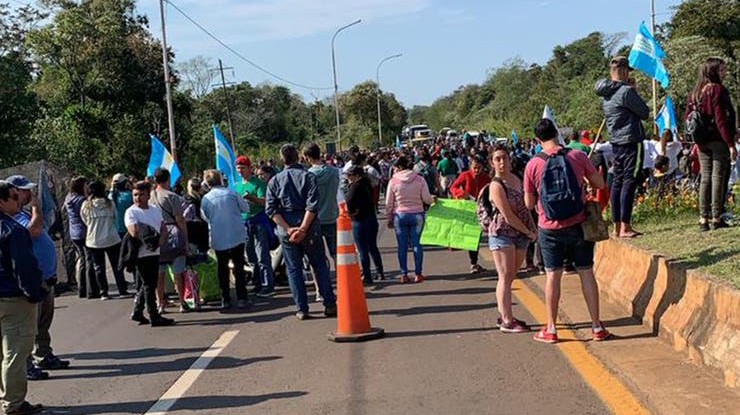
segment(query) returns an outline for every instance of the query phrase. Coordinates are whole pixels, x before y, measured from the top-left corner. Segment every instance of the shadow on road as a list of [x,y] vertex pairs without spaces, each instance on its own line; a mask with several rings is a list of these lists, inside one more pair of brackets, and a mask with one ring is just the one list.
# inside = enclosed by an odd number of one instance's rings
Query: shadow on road
[[369,312],[372,315],[381,315],[390,314],[398,316],[402,316],[426,314],[451,313],[470,311],[485,309],[496,309],[497,304],[495,303],[471,304],[443,305],[424,306],[399,309],[378,310]]
[[461,295],[488,294],[493,294],[495,291],[495,287],[488,288],[486,287],[470,287],[466,288],[434,291],[421,291],[394,293],[382,292],[378,290],[374,290],[366,292],[366,298],[370,299],[381,298],[415,297],[418,296],[438,296]]
[[104,360],[109,359],[113,360],[128,359],[135,359],[155,357],[168,356],[198,352],[203,352],[207,348],[144,348],[146,349],[105,351],[97,352],[89,352],[73,353],[60,356],[77,360]]
[[385,338],[401,338],[408,337],[429,336],[453,334],[481,332],[487,332],[497,330],[496,328],[490,327],[478,327],[474,328],[445,329],[437,330],[404,331],[399,331],[387,332]]

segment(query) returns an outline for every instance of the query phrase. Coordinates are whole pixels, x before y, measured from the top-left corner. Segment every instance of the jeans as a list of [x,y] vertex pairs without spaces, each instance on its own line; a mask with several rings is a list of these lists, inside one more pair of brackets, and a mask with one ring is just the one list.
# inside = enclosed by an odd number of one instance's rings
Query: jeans
[[107,254],[108,259],[111,264],[117,287],[119,294],[124,295],[127,293],[127,284],[122,271],[118,269],[119,255],[121,244],[119,243],[106,248],[87,248],[90,252],[92,258],[95,277],[97,283],[100,288],[102,294],[108,295],[108,287],[105,258]]
[[150,318],[158,318],[159,316],[157,307],[156,292],[158,282],[159,268],[159,255],[153,256],[141,257],[136,260],[136,285],[137,291],[134,303],[134,314],[140,314],[144,312],[145,305]]
[[3,352],[0,379],[0,390],[2,394],[2,407],[5,412],[18,410],[25,400],[27,392],[27,358],[32,351],[37,330],[37,318],[38,306],[29,302],[25,297],[14,297],[0,298],[0,334],[2,338]]
[[258,224],[246,224],[247,233],[246,246],[246,253],[248,261],[253,267],[253,280],[256,288],[266,291],[274,291],[274,272],[271,261],[270,248],[270,231],[265,226]]
[[372,281],[372,275],[370,265],[371,256],[378,273],[384,275],[382,259],[377,243],[377,238],[379,229],[379,225],[376,216],[370,216],[359,220],[353,220],[352,223],[353,236],[357,247],[361,262],[363,279],[366,281]]
[[643,148],[642,143],[626,143],[628,144],[613,145],[614,160],[613,161],[613,180],[611,190],[612,218],[615,223],[623,222],[630,223],[631,219],[636,189],[638,182],[638,178],[643,162]]
[[415,274],[422,275],[423,259],[423,248],[420,242],[421,234],[424,226],[425,218],[425,213],[397,213],[394,217],[394,226],[398,247],[398,259],[402,275],[406,276],[408,273],[407,256],[409,243],[412,244],[414,256]]
[[[75,249],[76,257],[75,275],[78,285],[78,294],[80,298],[91,298],[100,296],[99,290],[93,272],[93,262],[91,254],[85,244],[85,240],[83,239],[72,241]],[[88,282],[90,282],[90,292],[88,296]]]
[[328,248],[328,253],[331,258],[336,262],[337,250],[337,226],[335,222],[330,224],[322,224],[320,225],[322,236]]
[[[309,309],[303,273],[303,256],[307,257],[314,272],[314,276],[325,307],[332,308],[336,306],[336,297],[333,291],[329,277],[329,271],[322,237],[321,228],[318,222],[314,221],[311,225],[304,239],[297,244],[290,242],[290,238],[285,229],[278,227],[278,234],[284,255],[290,288],[298,311],[307,313]],[[297,226],[302,220],[303,212],[281,214],[290,226]]]
[[699,199],[700,217],[706,219],[710,219],[710,206],[711,208],[711,219],[718,220],[724,212],[725,202],[727,194],[731,162],[729,148],[725,142],[721,141],[712,141],[699,146],[699,157],[701,178],[699,192]]
[[246,279],[244,267],[245,263],[244,253],[245,251],[245,244],[242,243],[232,248],[225,250],[215,251],[217,260],[217,264],[219,284],[222,295],[222,301],[226,303],[231,303],[230,288],[230,280],[229,261],[233,262],[233,267],[235,282],[236,295],[238,300],[247,300]]
[[581,224],[579,224],[566,228],[554,230],[540,228],[538,234],[538,242],[540,245],[545,269],[549,271],[555,271],[563,269],[565,264],[573,264],[576,269],[588,269],[594,266],[593,260],[595,243],[584,240]]

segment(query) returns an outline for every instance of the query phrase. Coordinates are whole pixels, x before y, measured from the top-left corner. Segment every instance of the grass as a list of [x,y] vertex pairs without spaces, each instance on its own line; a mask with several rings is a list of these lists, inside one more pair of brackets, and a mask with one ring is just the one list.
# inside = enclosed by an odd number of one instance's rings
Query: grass
[[683,212],[673,216],[667,215],[660,218],[652,217],[647,217],[635,222],[635,227],[645,234],[630,242],[641,248],[658,252],[672,259],[680,265],[688,269],[698,269],[720,280],[728,283],[736,289],[740,289],[740,226],[708,232],[700,232],[697,215]]

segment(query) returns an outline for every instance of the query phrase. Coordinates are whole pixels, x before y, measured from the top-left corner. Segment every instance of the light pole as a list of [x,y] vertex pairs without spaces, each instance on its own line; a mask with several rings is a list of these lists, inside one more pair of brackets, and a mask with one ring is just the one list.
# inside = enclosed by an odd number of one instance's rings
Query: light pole
[[382,135],[381,112],[381,103],[380,99],[381,97],[381,93],[379,79],[379,72],[382,65],[385,62],[392,59],[401,57],[403,55],[401,53],[389,56],[381,60],[378,64],[376,70],[376,87],[377,91],[376,95],[377,103],[378,130],[378,143],[379,147],[382,146]]
[[335,54],[334,44],[337,36],[340,32],[354,25],[358,24],[363,20],[359,19],[338,29],[337,29],[332,38],[331,45],[332,67],[333,72],[334,90],[334,102],[336,119],[337,141],[337,150],[341,152],[341,140],[340,121],[340,117],[338,99],[338,89],[337,76]]

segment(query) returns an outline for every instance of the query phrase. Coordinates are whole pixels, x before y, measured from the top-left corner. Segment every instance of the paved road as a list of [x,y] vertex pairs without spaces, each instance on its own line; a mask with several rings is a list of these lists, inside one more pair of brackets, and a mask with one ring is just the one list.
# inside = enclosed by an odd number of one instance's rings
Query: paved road
[[[387,338],[359,344],[337,344],[327,341],[326,334],[337,327],[334,319],[318,318],[302,322],[293,317],[293,304],[287,289],[271,300],[260,301],[251,313],[221,314],[214,311],[174,316],[179,324],[170,328],[138,327],[128,320],[130,300],[96,301],[65,297],[59,298],[53,336],[56,353],[72,360],[73,369],[55,372],[50,380],[30,383],[30,400],[50,406],[49,414],[144,414],[175,383],[179,397],[168,413],[179,414],[446,414],[605,414],[610,412],[555,347],[532,342],[531,334],[503,334],[491,328],[495,325],[495,276],[469,276],[466,253],[436,249],[426,252],[425,271],[430,279],[422,284],[400,285],[394,280],[367,291],[373,325],[387,329]],[[185,391],[180,386],[193,379],[188,369],[224,332],[239,331],[233,339]],[[387,231],[380,237],[384,262],[387,270],[398,270],[393,235]],[[532,319],[518,304],[514,312],[523,319]],[[317,304],[312,308],[318,317],[322,308]]]

